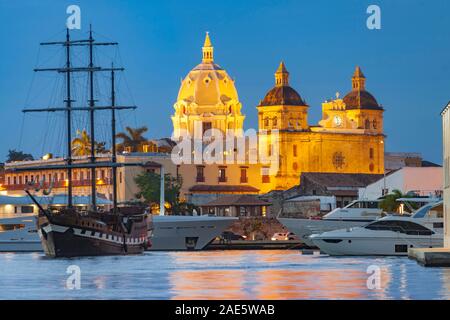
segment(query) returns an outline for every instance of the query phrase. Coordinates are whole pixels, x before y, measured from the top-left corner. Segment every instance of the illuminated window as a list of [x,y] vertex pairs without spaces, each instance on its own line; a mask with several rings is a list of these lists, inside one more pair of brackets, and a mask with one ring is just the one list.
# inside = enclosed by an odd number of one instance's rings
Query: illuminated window
[[220,167],[219,170],[219,174],[218,181],[221,182],[225,182],[227,181],[226,172],[226,167]]
[[262,183],[270,183],[269,168],[267,167],[265,167],[261,169]]

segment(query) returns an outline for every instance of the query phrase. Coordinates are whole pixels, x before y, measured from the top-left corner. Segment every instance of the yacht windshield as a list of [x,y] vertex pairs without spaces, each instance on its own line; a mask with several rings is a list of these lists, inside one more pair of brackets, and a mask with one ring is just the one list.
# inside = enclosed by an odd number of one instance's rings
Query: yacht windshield
[[378,209],[378,202],[376,201],[356,201],[347,206],[347,208],[357,209],[360,208]]
[[389,231],[398,232],[410,235],[431,235],[435,233],[433,231],[419,224],[412,222],[408,221],[388,220],[380,220],[382,221],[377,221],[365,226],[366,229],[375,230],[382,230]]

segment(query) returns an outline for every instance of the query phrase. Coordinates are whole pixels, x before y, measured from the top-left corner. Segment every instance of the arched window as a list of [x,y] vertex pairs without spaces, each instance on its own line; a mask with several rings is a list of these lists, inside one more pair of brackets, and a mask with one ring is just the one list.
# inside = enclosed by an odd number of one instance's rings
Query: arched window
[[377,129],[377,124],[378,126],[377,121],[375,118],[372,123],[373,123],[373,128],[376,129]]
[[273,123],[272,123],[275,128],[277,125],[277,117],[274,117],[273,119]]
[[266,118],[264,120],[264,127],[266,127],[266,129],[269,125],[269,120],[270,119]]
[[365,121],[365,129],[370,129],[370,121],[371,120],[367,119]]

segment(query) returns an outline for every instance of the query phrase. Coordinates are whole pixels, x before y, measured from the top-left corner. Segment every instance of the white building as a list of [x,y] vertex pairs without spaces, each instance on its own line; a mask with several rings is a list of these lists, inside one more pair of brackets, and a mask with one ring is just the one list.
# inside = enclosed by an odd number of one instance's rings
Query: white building
[[386,175],[386,176],[364,188],[359,188],[359,198],[371,200],[377,199],[383,195],[383,189],[386,188],[388,193],[389,193],[396,189],[400,190],[402,193],[413,192],[422,196],[436,196],[442,194],[443,178],[443,167],[404,167]]
[[415,259],[425,266],[448,267],[450,266],[450,193],[450,102],[444,109],[441,114],[442,118],[443,134],[443,164],[444,162],[443,171],[443,197],[444,219],[444,248],[413,248],[408,250],[409,257]]
[[450,249],[450,185],[450,102],[444,109],[441,114],[442,115],[443,135],[443,161],[444,165],[443,170],[443,187],[444,209],[444,218],[445,238],[444,236],[445,247]]

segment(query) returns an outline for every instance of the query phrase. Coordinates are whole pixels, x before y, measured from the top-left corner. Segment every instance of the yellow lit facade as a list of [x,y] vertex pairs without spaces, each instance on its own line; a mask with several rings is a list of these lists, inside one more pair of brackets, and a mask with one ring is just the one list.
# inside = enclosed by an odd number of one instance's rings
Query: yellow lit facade
[[[281,63],[275,74],[275,85],[266,95],[257,107],[258,117],[258,129],[260,133],[259,148],[264,144],[269,154],[277,138],[279,149],[279,170],[275,175],[266,176],[263,165],[226,165],[227,177],[223,179],[218,179],[224,166],[212,165],[204,169],[198,168],[194,165],[181,165],[180,170],[186,183],[182,188],[188,193],[189,188],[195,185],[236,187],[237,191],[241,185],[251,186],[257,189],[260,194],[275,190],[285,190],[299,184],[301,173],[308,172],[380,174],[384,173],[384,154],[383,109],[365,87],[366,78],[358,66],[352,78],[352,90],[344,97],[322,103],[322,118],[317,125],[309,125],[308,120],[308,106],[296,90],[289,86],[289,73],[285,65]],[[194,121],[201,121],[203,130],[215,127],[224,133],[232,129],[238,134],[242,132],[245,116],[241,114],[241,104],[233,81],[224,70],[214,63],[213,48],[208,34],[203,47],[203,62],[194,68],[182,82],[172,119],[175,139],[179,136],[180,130],[185,130],[194,137]],[[208,172],[212,170],[211,179],[206,179],[195,171]],[[248,167],[248,179],[240,179],[243,169]],[[273,132],[278,130],[278,136],[265,135],[264,132]]]
[[218,129],[224,133],[230,131],[238,135],[243,126],[245,116],[241,114],[241,110],[242,106],[239,100],[238,94],[234,84],[234,79],[229,76],[226,71],[218,65],[214,63],[214,52],[209,35],[207,33],[202,51],[203,56],[202,62],[193,69],[189,73],[182,82],[178,95],[177,101],[174,105],[175,112],[172,117],[174,138],[177,139],[184,131],[194,138],[194,127],[196,123],[200,124],[200,134],[210,129]]
[[[279,130],[279,157],[280,169],[277,175],[271,178],[270,186],[264,186],[263,190],[284,190],[299,184],[299,180],[301,172],[347,173],[378,174],[384,173],[384,154],[383,109],[378,104],[373,96],[365,90],[365,77],[358,66],[352,78],[352,91],[342,99],[338,98],[322,103],[322,119],[318,125],[309,125],[307,119],[309,108],[297,92],[289,86],[289,73],[282,62],[275,74],[275,87],[269,91],[258,107],[258,114],[259,130]],[[267,144],[273,144],[272,140]]]

